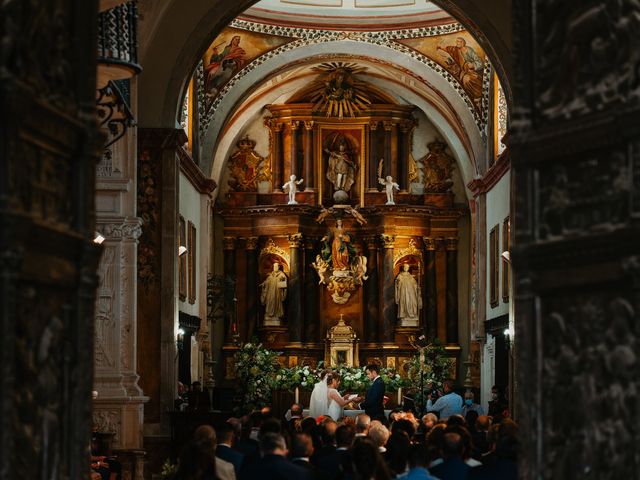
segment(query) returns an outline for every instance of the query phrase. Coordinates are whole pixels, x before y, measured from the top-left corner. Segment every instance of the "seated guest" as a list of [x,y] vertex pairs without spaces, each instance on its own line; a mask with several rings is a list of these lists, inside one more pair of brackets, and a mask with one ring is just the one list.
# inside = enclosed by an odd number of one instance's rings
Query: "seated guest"
[[370,427],[371,421],[370,417],[366,413],[361,413],[357,415],[355,423],[356,437],[366,437],[368,433]]
[[297,433],[292,436],[290,456],[292,463],[303,468],[309,472],[313,480],[327,480],[330,478],[327,474],[317,467],[309,462],[314,450],[311,438],[307,434],[301,433]]
[[443,462],[434,467],[430,468],[431,474],[442,480],[453,480],[466,479],[470,468],[464,461],[464,445],[462,436],[458,432],[446,431],[443,437],[442,448]]
[[408,458],[409,471],[404,475],[396,477],[402,480],[437,480],[436,478],[430,475],[427,468],[428,464],[427,453],[424,445],[420,444],[414,444],[409,447],[407,458]]
[[410,440],[407,434],[404,430],[396,430],[389,438],[386,444],[386,453],[384,454],[384,458],[391,472],[394,477],[406,473],[407,467],[407,456],[410,445]]
[[[232,464],[220,458],[215,455],[217,444],[216,432],[210,425],[202,425],[197,428],[194,434],[194,442],[200,445],[204,448],[210,449],[213,455],[213,460],[215,464],[215,470],[217,475],[217,479],[222,480],[235,480],[236,478],[234,467]],[[215,474],[212,478],[216,478]]]
[[306,417],[301,420],[299,430],[300,428],[300,433],[304,433],[310,436],[313,443],[314,449],[319,449],[322,445],[319,432],[320,428],[316,423],[315,419],[311,417]]
[[101,434],[94,429],[91,440],[91,467],[95,473],[99,473],[101,480],[119,480],[121,473],[121,464],[117,461],[115,457],[111,456],[111,452],[109,444],[99,437]]
[[336,447],[334,451],[316,459],[315,463],[319,469],[323,470],[329,478],[336,479],[342,478],[351,472],[351,459],[349,450],[353,443],[355,436],[355,427],[350,424],[343,424],[336,429],[335,434]]
[[517,453],[518,449],[517,430],[517,425],[509,419],[505,419],[500,424],[491,426],[488,437],[492,454],[484,457],[486,461],[483,465],[473,469],[470,473],[470,479],[476,479],[483,480],[488,479],[515,480],[518,478],[517,469]]
[[389,438],[390,434],[389,430],[383,425],[378,421],[372,421],[371,424],[368,435],[369,438],[376,447],[379,453],[383,453],[387,451],[385,446]]
[[321,447],[315,451],[311,458],[311,462],[318,466],[324,457],[331,455],[335,452],[336,448],[335,443],[335,435],[337,427],[337,423],[330,418],[326,418],[319,427],[320,429],[320,435]]
[[234,449],[240,452],[244,456],[243,465],[251,463],[259,458],[259,451],[258,436],[261,424],[262,424],[262,416],[260,412],[254,412],[242,423],[241,438],[234,444]]
[[217,437],[219,442],[216,449],[216,457],[232,464],[233,465],[236,476],[238,476],[243,463],[244,455],[238,451],[234,450],[233,447],[235,439],[234,430],[233,426],[230,423],[226,422],[216,428]]
[[416,428],[413,422],[407,418],[403,418],[396,421],[392,424],[391,429],[392,434],[398,431],[404,432],[411,441],[416,433]]
[[425,445],[427,452],[428,461],[429,461],[428,465],[430,469],[443,462],[442,453],[442,447],[444,434],[447,428],[445,423],[441,422],[435,424],[425,437]]
[[[211,441],[211,434],[204,429],[200,430],[201,426],[198,430],[198,437],[194,439],[184,447],[181,453],[178,464],[178,469],[173,479],[176,480],[215,480],[222,478],[217,470],[217,464],[215,456],[215,443]],[[229,464],[232,474],[234,468]],[[211,429],[211,427],[205,426]]]
[[263,456],[254,463],[242,469],[240,477],[241,480],[311,480],[311,476],[307,470],[297,465],[295,465],[286,459],[287,450],[284,438],[281,434],[269,432],[261,436],[260,441],[260,450]]
[[353,475],[354,480],[389,480],[392,478],[387,466],[378,450],[378,447],[369,440],[365,439],[359,439],[354,445],[351,453],[352,457]]

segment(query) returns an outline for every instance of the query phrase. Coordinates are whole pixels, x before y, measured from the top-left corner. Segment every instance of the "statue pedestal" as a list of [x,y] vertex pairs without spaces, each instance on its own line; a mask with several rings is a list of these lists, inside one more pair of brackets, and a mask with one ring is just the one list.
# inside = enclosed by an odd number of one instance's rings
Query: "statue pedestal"
[[451,192],[444,193],[424,193],[424,204],[427,206],[432,206],[444,208],[448,208],[453,206],[454,200],[454,194]]

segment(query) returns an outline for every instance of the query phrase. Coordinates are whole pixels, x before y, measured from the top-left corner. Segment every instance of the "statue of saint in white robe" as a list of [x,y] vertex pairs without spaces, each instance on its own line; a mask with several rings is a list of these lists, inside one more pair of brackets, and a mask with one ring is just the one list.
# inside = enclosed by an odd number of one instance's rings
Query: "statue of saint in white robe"
[[280,321],[284,315],[284,308],[283,303],[286,298],[287,290],[287,279],[285,274],[280,270],[280,266],[277,262],[273,264],[273,270],[261,285],[261,302],[265,307],[265,314],[264,318],[266,322]]
[[417,326],[419,319],[419,312],[422,307],[422,299],[418,284],[413,276],[409,271],[409,265],[404,263],[403,269],[396,278],[395,283],[395,298],[398,308],[398,315],[401,325],[410,325]]

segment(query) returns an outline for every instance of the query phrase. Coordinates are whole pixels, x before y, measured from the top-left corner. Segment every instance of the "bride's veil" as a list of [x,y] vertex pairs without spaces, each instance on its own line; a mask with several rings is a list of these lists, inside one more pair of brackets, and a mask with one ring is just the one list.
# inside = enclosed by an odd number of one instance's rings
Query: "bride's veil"
[[309,415],[314,418],[328,414],[328,394],[327,375],[321,381],[315,384],[311,395],[309,409]]

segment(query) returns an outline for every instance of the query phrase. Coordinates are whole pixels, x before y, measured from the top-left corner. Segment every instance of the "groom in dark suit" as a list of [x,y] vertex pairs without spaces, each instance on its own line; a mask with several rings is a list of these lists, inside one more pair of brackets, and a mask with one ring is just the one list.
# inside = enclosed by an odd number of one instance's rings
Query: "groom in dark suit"
[[385,390],[385,385],[382,379],[379,375],[379,367],[374,364],[369,364],[366,368],[367,377],[372,381],[371,385],[367,392],[364,400],[360,404],[360,409],[364,409],[366,414],[373,420],[385,421],[383,401]]

